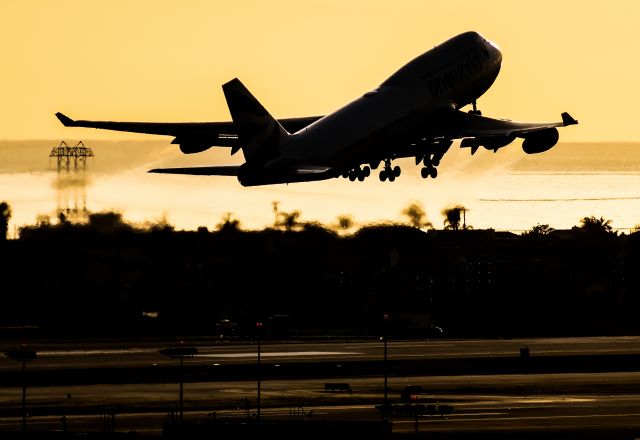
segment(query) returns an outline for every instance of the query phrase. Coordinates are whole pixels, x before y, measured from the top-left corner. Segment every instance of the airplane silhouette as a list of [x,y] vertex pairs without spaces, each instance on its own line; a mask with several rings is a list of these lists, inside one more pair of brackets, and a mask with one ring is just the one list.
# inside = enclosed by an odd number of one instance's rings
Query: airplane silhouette
[[[383,162],[379,177],[381,181],[393,181],[402,173],[399,166],[392,167],[392,160],[414,156],[416,165],[422,163],[421,176],[435,178],[440,161],[455,139],[461,139],[461,148],[470,148],[472,156],[481,146],[494,152],[519,138],[523,139],[522,148],[526,154],[542,153],[553,147],[560,137],[557,128],[579,123],[567,113],[562,113],[560,122],[521,122],[483,117],[475,103],[493,84],[501,68],[502,55],[498,47],[476,32],[466,32],[450,39],[412,60],[397,71],[378,87],[328,115],[283,119],[275,119],[236,77],[222,86],[233,122],[159,123],[73,120],[59,112],[55,114],[63,125],[172,136],[182,152],[188,154],[202,152],[213,146],[230,147],[232,155],[241,149],[246,162],[236,165],[153,169],[148,172],[174,174],[235,176],[243,186],[249,186],[322,180],[339,177],[362,181]],[[461,108],[470,104],[473,109],[465,113]]]

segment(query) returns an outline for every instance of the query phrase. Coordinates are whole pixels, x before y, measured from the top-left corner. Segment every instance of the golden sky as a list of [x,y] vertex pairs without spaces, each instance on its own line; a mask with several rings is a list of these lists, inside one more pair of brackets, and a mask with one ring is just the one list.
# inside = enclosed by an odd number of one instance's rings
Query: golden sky
[[601,2],[542,0],[531,2],[487,0],[461,1],[341,1],[212,1],[112,0],[105,2],[78,0],[0,0],[0,101],[0,139],[40,138],[69,139],[146,138],[141,135],[62,127],[53,115],[58,110],[78,119],[162,121],[197,121],[230,120],[220,85],[237,76],[276,118],[332,112],[377,85],[412,58],[454,35],[474,29],[499,45],[503,53],[503,68],[495,84],[478,102],[485,115],[522,120],[557,120],[562,111],[569,111],[581,125],[561,130],[562,141],[640,141],[640,126],[637,109],[640,104],[640,39],[637,28],[640,21],[640,2],[634,0]]

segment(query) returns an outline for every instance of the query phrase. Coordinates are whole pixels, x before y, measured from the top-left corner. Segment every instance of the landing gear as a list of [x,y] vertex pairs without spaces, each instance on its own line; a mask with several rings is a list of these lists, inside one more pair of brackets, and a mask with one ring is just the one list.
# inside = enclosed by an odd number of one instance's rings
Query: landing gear
[[431,158],[430,156],[426,156],[423,161],[425,167],[421,169],[421,177],[425,179],[429,177],[433,178],[437,178],[437,167],[440,163],[439,158],[435,157]]
[[342,177],[348,178],[352,182],[356,180],[360,181],[364,181],[366,177],[370,176],[371,172],[369,166],[365,166],[361,168],[358,167],[351,170],[342,174]]
[[401,170],[399,166],[391,167],[391,160],[392,159],[388,158],[384,160],[384,169],[380,172],[379,176],[380,180],[384,182],[387,178],[392,183],[396,178],[400,176]]
[[434,178],[438,177],[437,176],[437,170],[435,167],[431,166],[432,167],[425,167],[421,169],[421,177],[425,179],[429,177]]
[[482,112],[481,111],[477,109],[477,105],[475,99],[472,103],[473,109],[467,112],[470,114],[481,116],[482,114]]

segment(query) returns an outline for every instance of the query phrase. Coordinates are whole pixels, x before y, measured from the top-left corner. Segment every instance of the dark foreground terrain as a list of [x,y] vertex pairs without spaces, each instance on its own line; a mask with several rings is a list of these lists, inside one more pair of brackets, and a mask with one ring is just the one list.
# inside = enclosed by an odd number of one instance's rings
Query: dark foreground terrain
[[169,227],[141,231],[130,228],[115,214],[94,214],[87,225],[66,224],[23,228],[20,240],[0,241],[0,278],[2,282],[0,316],[0,338],[174,337],[220,335],[235,339],[255,336],[255,322],[262,322],[264,338],[327,336],[375,337],[383,332],[398,337],[504,337],[626,335],[640,334],[640,271],[640,234],[618,235],[604,228],[555,231],[539,228],[522,235],[486,230],[424,230],[400,225],[365,226],[352,235],[342,236],[317,224],[299,224],[292,228],[244,231],[223,225],[219,231],[174,231]]

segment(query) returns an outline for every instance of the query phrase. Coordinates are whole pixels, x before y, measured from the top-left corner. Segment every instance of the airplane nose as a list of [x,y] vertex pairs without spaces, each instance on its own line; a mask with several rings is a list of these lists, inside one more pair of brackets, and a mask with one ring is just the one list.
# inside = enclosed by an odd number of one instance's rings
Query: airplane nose
[[502,59],[502,54],[498,45],[495,43],[491,41],[487,40],[485,40],[487,44],[489,52],[491,53],[492,57],[496,59],[498,63],[501,63]]

